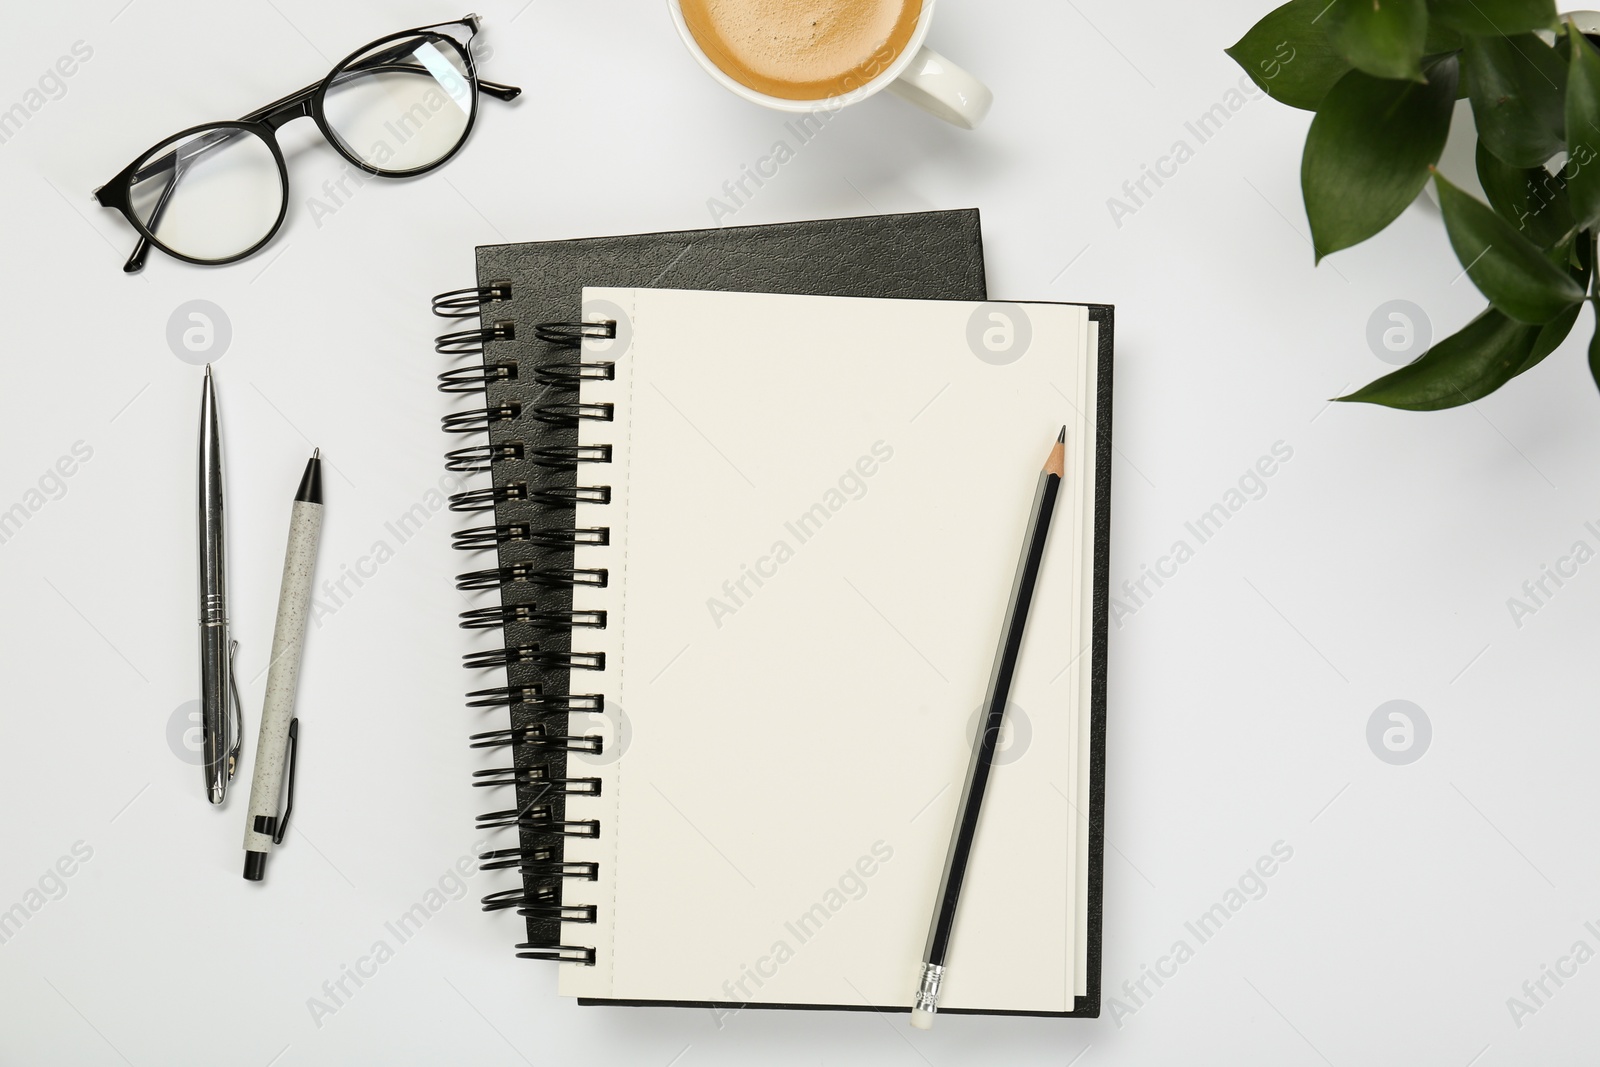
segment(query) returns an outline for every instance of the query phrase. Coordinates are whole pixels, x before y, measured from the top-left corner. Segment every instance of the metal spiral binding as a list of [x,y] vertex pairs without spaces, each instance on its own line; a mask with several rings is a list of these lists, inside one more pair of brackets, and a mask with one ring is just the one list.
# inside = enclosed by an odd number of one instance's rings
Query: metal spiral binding
[[452,413],[443,417],[441,421],[442,429],[448,433],[473,433],[486,431],[490,427],[500,422],[516,419],[522,412],[521,404],[512,400],[495,406]]
[[536,666],[543,669],[594,670],[605,670],[605,654],[549,650],[543,650],[536,644],[503,647],[465,654],[463,666],[469,669],[482,669],[520,664]]
[[473,786],[478,787],[491,787],[507,785],[539,785],[542,795],[548,795],[553,792],[569,795],[600,796],[600,779],[590,777],[578,778],[554,777],[547,765],[536,764],[515,767],[487,769],[473,772]]
[[521,482],[453,494],[449,499],[449,510],[461,512],[493,510],[497,504],[512,500],[530,500],[550,508],[572,508],[581,503],[606,504],[610,502],[611,486],[560,486],[548,488],[531,488],[526,484]]
[[550,447],[535,449],[527,454],[530,461],[542,467],[563,470],[576,470],[578,465],[584,463],[610,463],[612,459],[612,445],[579,445],[567,447]]
[[453,547],[465,551],[494,547],[503,544],[522,542],[553,548],[562,548],[580,545],[604,546],[609,544],[609,528],[555,528],[535,527],[528,523],[505,523],[492,526],[470,528],[456,532],[453,536]]
[[521,867],[526,865],[555,863],[555,850],[547,846],[541,846],[533,849],[523,848],[499,849],[479,854],[480,870],[495,870]]
[[519,916],[531,918],[544,918],[565,923],[593,923],[597,921],[597,905],[556,905],[525,907],[519,907],[516,912]]
[[592,923],[596,921],[596,909],[594,905],[581,905],[563,906],[554,900],[555,893],[530,895],[521,890],[510,890],[490,894],[482,899],[483,910],[488,911],[516,908],[519,915],[532,915],[536,913],[564,922]]
[[501,363],[452,369],[438,375],[439,391],[449,393],[468,393],[485,391],[489,383],[517,380],[517,365]]
[[606,628],[608,614],[604,611],[579,611],[575,610],[541,611],[534,604],[509,604],[468,610],[461,613],[460,627],[466,629],[500,629],[509,624],[520,625],[536,631],[565,633],[574,628]]
[[451,472],[466,473],[490,473],[495,463],[523,458],[525,446],[520,442],[498,444],[476,445],[453,450],[446,453],[446,469]]
[[561,696],[544,696],[539,686],[505,686],[472,691],[466,694],[468,707],[523,706],[539,714],[556,715],[569,715],[575,713],[600,713],[604,700],[599,694],[573,694]]
[[603,738],[596,735],[561,735],[548,733],[543,724],[533,724],[524,727],[475,733],[471,737],[470,747],[474,749],[508,747],[521,745],[536,748],[559,748],[563,750],[599,754],[603,752]]
[[432,310],[435,315],[445,318],[466,318],[475,316],[489,303],[511,299],[512,293],[511,282],[503,281],[491,285],[454,290],[436,295],[432,302]]
[[487,342],[497,340],[510,340],[515,338],[514,324],[508,321],[500,321],[488,326],[438,335],[435,340],[435,351],[440,354],[453,356],[472,355],[482,355]]
[[567,362],[541,364],[535,368],[535,378],[542,384],[557,388],[578,389],[582,381],[591,380],[606,381],[615,379],[615,364],[611,362]]
[[508,908],[551,904],[557,900],[552,887],[540,887],[540,891],[531,895],[522,889],[499,891],[488,894],[481,899],[484,911],[501,910]]
[[546,587],[575,587],[581,585],[602,588],[608,586],[608,569],[540,568],[529,564],[515,563],[507,566],[463,573],[457,576],[456,583],[459,590],[468,591],[510,586],[518,583]]
[[[579,466],[612,462],[612,445],[568,443],[581,423],[614,421],[612,403],[584,403],[575,395],[585,381],[615,381],[616,364],[573,357],[585,337],[616,338],[617,322],[544,322],[533,326],[533,341],[553,358],[490,358],[490,342],[517,341],[517,327],[507,319],[491,319],[491,309],[513,298],[509,281],[443,293],[433,299],[433,313],[448,320],[483,315],[483,326],[444,333],[436,339],[435,351],[449,357],[480,357],[473,365],[448,368],[438,375],[438,389],[447,394],[483,394],[483,406],[451,413],[440,421],[446,433],[489,435],[485,443],[449,450],[445,468],[459,474],[493,474],[495,485],[459,490],[448,498],[450,511],[494,513],[494,522],[455,532],[452,546],[461,551],[495,550],[498,565],[457,575],[457,587],[463,591],[500,590],[501,604],[462,611],[460,625],[467,630],[501,630],[502,647],[466,654],[462,664],[469,669],[505,669],[508,684],[468,692],[469,708],[506,707],[513,719],[507,728],[474,732],[470,747],[510,751],[510,764],[474,773],[474,787],[513,786],[520,806],[479,815],[479,829],[512,829],[519,837],[518,847],[494,849],[478,857],[483,870],[515,870],[524,880],[523,888],[492,893],[482,900],[485,911],[513,910],[528,921],[530,940],[516,946],[518,958],[594,964],[594,948],[561,944],[562,923],[595,923],[598,905],[562,903],[562,882],[598,878],[598,864],[564,860],[564,839],[599,837],[598,821],[566,819],[566,796],[598,796],[601,780],[567,773],[568,753],[600,754],[604,738],[571,731],[571,716],[601,714],[606,703],[601,695],[564,692],[574,671],[605,669],[605,654],[571,651],[560,638],[582,628],[605,628],[606,612],[571,609],[564,589],[607,586],[608,569],[575,567],[573,549],[609,545],[610,527],[579,527],[570,520],[577,506],[610,504],[610,485],[578,485]],[[554,609],[534,602],[541,588],[558,602]],[[527,419],[528,436],[504,427]],[[540,634],[553,635],[556,644],[539,645]]]
[[553,819],[551,805],[533,805],[526,814],[519,809],[507,809],[479,815],[475,826],[480,829],[491,829],[509,827],[525,827],[539,832],[563,836],[598,838],[600,834],[598,820],[565,821]]
[[561,946],[547,946],[539,943],[527,942],[517,944],[516,958],[554,962],[571,962],[592,966],[595,962],[595,950],[591,947]]
[[527,487],[521,483],[508,485],[488,487],[452,494],[449,498],[449,511],[466,512],[493,510],[499,503],[527,498]]
[[611,489],[610,485],[594,486],[578,486],[574,485],[531,490],[527,493],[529,498],[550,508],[569,509],[575,508],[579,504],[609,504],[611,500]]
[[493,850],[479,854],[480,869],[485,871],[506,869],[535,870],[545,874],[578,880],[593,881],[598,879],[598,864],[593,862],[575,862],[555,860],[555,850],[547,847],[529,849],[523,848]]
[[559,426],[576,427],[581,420],[613,422],[614,405],[610,403],[592,404],[559,402],[535,406],[531,410],[532,416],[540,421]]
[[588,322],[580,321],[538,323],[535,327],[535,336],[537,340],[564,348],[579,348],[583,338],[612,339],[616,337],[616,322],[609,320]]

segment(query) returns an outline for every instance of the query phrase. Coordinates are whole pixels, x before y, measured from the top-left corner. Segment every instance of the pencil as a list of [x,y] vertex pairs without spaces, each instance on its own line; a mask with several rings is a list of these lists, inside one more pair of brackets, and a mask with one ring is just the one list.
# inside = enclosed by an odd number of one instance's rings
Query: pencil
[[985,699],[985,718],[972,753],[935,903],[910,1020],[913,1028],[930,1029],[934,1018],[960,894],[1021,645],[1058,493],[1064,475],[1066,426],[1062,427],[1040,473]]

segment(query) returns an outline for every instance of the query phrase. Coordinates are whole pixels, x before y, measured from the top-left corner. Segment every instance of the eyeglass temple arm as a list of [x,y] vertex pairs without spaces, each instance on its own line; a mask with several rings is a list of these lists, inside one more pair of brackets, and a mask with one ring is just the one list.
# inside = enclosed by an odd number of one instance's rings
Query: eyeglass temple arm
[[[407,59],[417,50],[414,41],[404,41],[383,52],[376,53],[344,69],[344,78],[335,79],[334,85],[354,75],[374,72],[387,73],[433,73],[419,63],[393,61]],[[523,91],[518,87],[477,78],[479,90],[499,99],[508,101],[516,98]],[[303,90],[284,99],[294,99],[307,91]],[[278,105],[268,105],[267,111]]]
[[516,99],[522,92],[521,87],[479,79],[478,84],[480,91],[503,101],[510,101]]
[[[456,26],[467,26],[474,37],[481,31],[481,18],[475,14],[469,14],[460,19],[417,28],[406,32],[410,34],[421,34]],[[522,91],[519,87],[478,78],[478,86],[481,91],[502,100],[509,101],[519,96]],[[410,54],[414,47],[408,42],[403,42],[390,50],[367,58],[356,69],[367,69],[367,64],[384,63],[391,59]]]
[[[150,244],[149,239],[141,235],[140,239],[123,268],[124,273],[136,273],[144,267]],[[164,190],[151,214],[149,225],[153,230],[158,223],[166,205],[181,175],[180,169]]]
[[[170,153],[138,173],[142,175],[170,166],[173,171],[172,178],[163,189],[157,202],[153,208],[147,225],[152,229],[157,226],[176,187],[182,179],[190,161],[216,144],[236,137],[236,131],[218,131],[197,142],[185,147],[186,151],[175,151]],[[142,236],[123,268],[124,272],[137,273],[144,266],[150,245],[149,239]]]

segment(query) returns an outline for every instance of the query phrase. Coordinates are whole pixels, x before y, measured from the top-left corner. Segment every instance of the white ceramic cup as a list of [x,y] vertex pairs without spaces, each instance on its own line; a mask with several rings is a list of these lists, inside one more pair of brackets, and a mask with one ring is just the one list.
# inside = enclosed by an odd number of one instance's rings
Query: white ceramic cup
[[859,102],[884,89],[963,129],[975,129],[988,113],[994,96],[983,83],[924,44],[935,7],[935,0],[924,0],[916,27],[902,52],[881,73],[850,93],[816,100],[799,100],[776,97],[755,90],[733,78],[706,55],[687,26],[679,0],[667,0],[676,27],[687,48],[708,74],[730,91],[747,100],[779,111],[804,112],[836,109]]

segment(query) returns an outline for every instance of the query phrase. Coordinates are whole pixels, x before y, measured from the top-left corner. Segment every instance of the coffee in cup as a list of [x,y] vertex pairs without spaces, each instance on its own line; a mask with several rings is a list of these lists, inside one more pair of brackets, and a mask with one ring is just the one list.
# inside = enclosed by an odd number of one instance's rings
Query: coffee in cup
[[989,110],[993,95],[980,81],[924,44],[936,0],[668,0],[668,6],[686,46],[709,74],[735,94],[767,107],[792,112],[835,110],[886,90],[962,128],[975,129]]
[[845,95],[863,87],[888,68],[910,43],[921,13],[921,0],[682,0],[682,12],[688,28],[704,53],[731,78],[755,91],[781,99],[818,101]]

